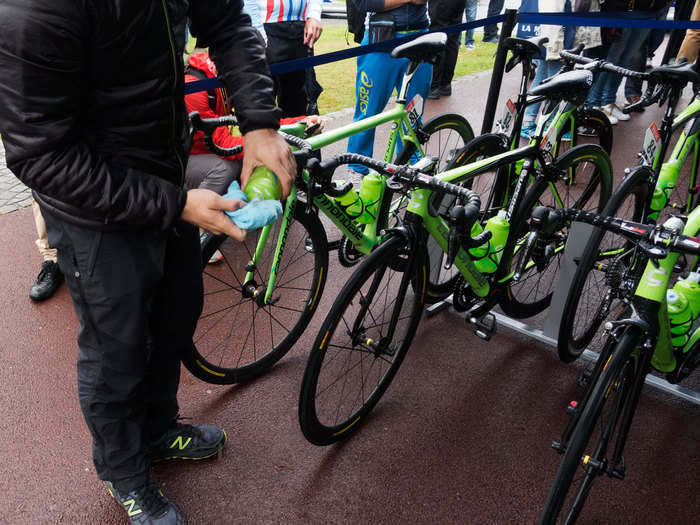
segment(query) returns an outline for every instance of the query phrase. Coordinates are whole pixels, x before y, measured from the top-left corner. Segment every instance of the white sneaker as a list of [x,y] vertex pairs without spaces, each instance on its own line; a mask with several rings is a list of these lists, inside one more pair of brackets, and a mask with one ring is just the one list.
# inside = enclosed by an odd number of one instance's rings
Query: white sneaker
[[612,126],[618,123],[618,119],[613,116],[611,111],[610,111],[608,106],[599,106],[601,107],[596,107],[593,109],[597,109],[603,112],[608,118]]
[[619,121],[627,121],[631,118],[629,114],[624,113],[613,103],[614,104],[610,104],[606,107],[610,108],[611,114]]

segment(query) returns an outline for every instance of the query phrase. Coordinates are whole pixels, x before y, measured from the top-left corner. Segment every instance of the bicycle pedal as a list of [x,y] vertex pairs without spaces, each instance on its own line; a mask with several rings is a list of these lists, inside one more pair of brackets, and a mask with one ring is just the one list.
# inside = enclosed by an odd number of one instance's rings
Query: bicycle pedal
[[476,326],[474,333],[480,338],[486,341],[490,341],[491,338],[496,331],[497,326],[495,316],[491,313],[487,313],[479,318],[470,317],[468,321]]
[[608,469],[607,474],[611,477],[622,480],[624,480],[626,476],[626,464],[623,456],[620,463],[619,467],[612,467]]
[[566,448],[562,443],[556,442],[552,442],[551,445],[554,450],[560,455],[565,453],[566,449]]

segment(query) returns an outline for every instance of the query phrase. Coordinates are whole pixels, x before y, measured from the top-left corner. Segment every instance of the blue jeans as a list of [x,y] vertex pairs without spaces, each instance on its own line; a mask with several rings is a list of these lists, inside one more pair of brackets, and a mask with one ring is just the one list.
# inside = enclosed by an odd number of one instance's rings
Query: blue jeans
[[[635,60],[639,51],[645,42],[650,32],[650,28],[624,28],[619,39],[611,44],[606,59],[607,61],[625,68],[631,69],[635,67]],[[588,97],[588,104],[592,106],[605,106],[616,102],[617,92],[623,77],[614,73],[603,72],[596,79]]]
[[[535,60],[536,69],[536,73],[531,85],[530,89],[534,88],[540,84],[543,80],[556,74],[562,65],[560,60]],[[527,107],[525,111],[524,122],[529,123],[534,121],[539,110],[540,102]]]
[[[357,121],[377,114],[383,111],[395,88],[398,93],[409,59],[392,59],[389,53],[370,53],[357,57],[356,98],[356,103],[353,121]],[[414,75],[407,94],[407,101],[411,100],[415,94],[420,94],[426,101],[432,78],[432,65],[428,63],[421,63]],[[348,152],[372,157],[374,144],[375,128],[350,136],[348,144]],[[368,168],[361,165],[349,165],[354,171],[364,174],[368,173]],[[368,45],[368,35],[366,31],[362,45]],[[397,35],[406,34],[398,31]]]
[[[475,20],[477,14],[478,0],[467,0],[465,10],[465,22],[471,22]],[[474,45],[474,28],[465,31],[465,46],[470,44]]]

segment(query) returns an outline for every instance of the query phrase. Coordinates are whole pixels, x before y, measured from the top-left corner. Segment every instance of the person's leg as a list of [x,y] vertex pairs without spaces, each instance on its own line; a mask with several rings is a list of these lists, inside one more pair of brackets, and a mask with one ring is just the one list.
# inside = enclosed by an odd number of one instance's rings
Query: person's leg
[[237,160],[230,160],[224,159],[213,154],[196,154],[189,157],[185,175],[185,184],[188,189],[199,188],[212,190],[221,195],[225,194],[231,182],[240,178],[242,162]]
[[[601,105],[602,93],[602,88],[605,81],[604,75],[607,73],[600,73],[595,76],[594,82],[588,94],[586,105],[592,107],[598,107]],[[602,59],[607,57],[609,50],[609,45],[601,45],[584,51],[584,56],[595,59]]]
[[37,234],[37,238],[35,243],[44,261],[50,261],[57,262],[57,250],[51,247],[48,240],[45,223],[38,203],[32,199],[32,208]]
[[[303,22],[295,21],[291,22],[268,23],[264,25],[268,40],[267,54],[270,65],[276,63],[294,59],[308,57],[308,48],[303,45],[303,34],[304,26]],[[301,70],[274,76],[275,81],[277,104],[282,111],[282,117],[291,117],[305,114],[308,103],[305,90],[305,70]]]
[[[391,95],[395,83],[396,69],[402,65],[404,61],[392,59],[388,53],[371,53],[357,57],[356,94],[355,110],[353,120],[358,121],[383,111]],[[371,157],[373,153],[375,130],[371,129],[351,136],[348,142],[348,152],[360,154]],[[358,165],[350,165],[351,169],[364,174],[369,172],[366,167]],[[365,46],[369,41],[366,33],[362,43]]]
[[[477,12],[478,0],[467,0],[465,10],[465,22],[473,22],[476,18]],[[465,30],[465,46],[469,49],[473,48],[474,44],[474,28]]]
[[45,222],[38,204],[32,198],[32,208],[37,234],[37,238],[35,243],[43,260],[41,269],[35,281],[32,285],[29,292],[29,297],[35,301],[42,301],[51,297],[55,292],[63,281],[63,275],[57,263],[57,250],[50,245],[48,240]]
[[[58,248],[58,261],[64,273],[80,325],[78,333],[78,391],[81,408],[93,438],[93,458],[99,479],[111,481],[120,493],[125,494],[144,485],[148,480],[150,461],[148,454],[148,408],[145,403],[147,388],[144,380],[149,372],[149,361],[154,342],[150,334],[150,319],[153,304],[162,276],[168,235],[164,232],[143,231],[131,232],[100,232],[75,226],[44,213],[50,242]],[[176,417],[177,403],[161,407],[165,417]],[[161,381],[175,381],[173,368],[163,369]]]
[[[486,42],[493,41],[497,41],[498,37],[498,28],[497,24],[489,24],[484,27],[484,32],[483,41]],[[500,14],[504,6],[504,0],[489,0],[487,12],[487,17],[491,17]]]
[[[457,33],[453,33],[448,35],[445,49],[441,60],[436,68],[433,68],[433,87],[435,87],[436,70],[437,70],[438,86],[441,95],[447,96],[451,95],[451,84],[458,56],[459,46]],[[465,0],[455,0],[440,5],[442,27],[458,24],[461,22],[465,6]]]
[[[688,29],[686,33],[677,56],[678,59],[682,58],[686,58],[688,62],[695,62],[698,55],[698,50],[700,47],[700,30]],[[690,21],[695,21],[700,20],[700,1],[696,1],[690,17]]]
[[175,420],[178,414],[177,394],[179,382],[181,361],[186,349],[194,345],[192,338],[202,309],[203,300],[202,265],[197,227],[179,220],[168,233],[164,262],[163,274],[155,291],[149,320],[151,337],[150,354],[144,382],[145,400],[150,443],[155,441],[165,433]]

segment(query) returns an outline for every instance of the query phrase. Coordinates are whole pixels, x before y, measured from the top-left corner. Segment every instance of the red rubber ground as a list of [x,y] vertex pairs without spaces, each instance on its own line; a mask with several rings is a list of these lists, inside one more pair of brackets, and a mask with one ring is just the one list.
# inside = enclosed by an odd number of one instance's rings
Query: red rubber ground
[[[158,465],[152,472],[166,494],[178,502],[192,524],[433,524],[526,524],[535,522],[560,458],[549,446],[565,425],[564,408],[578,394],[575,382],[581,368],[560,363],[554,352],[501,328],[489,344],[476,338],[460,315],[447,311],[423,322],[399,374],[365,426],[347,442],[320,449],[305,442],[297,425],[297,396],[313,329],[270,374],[246,386],[218,387],[202,383],[183,370],[180,397],[182,414],[198,422],[216,423],[228,430],[229,442],[222,457],[198,463],[173,463]],[[0,524],[125,524],[125,515],[95,475],[90,458],[90,438],[78,406],[75,381],[76,321],[65,286],[46,303],[33,304],[26,295],[42,263],[33,244],[35,233],[29,208],[0,217],[0,388]],[[627,455],[628,477],[624,482],[602,479],[595,487],[580,524],[700,524],[700,409],[646,390],[634,424]],[[455,84],[452,98],[429,102],[428,114],[454,110],[465,115],[478,131],[489,77],[487,73]],[[645,126],[658,112],[655,108],[615,127],[615,168],[619,178],[624,167],[633,163]],[[347,274],[332,255],[327,290],[312,325],[317,327]],[[516,72],[504,83],[504,98],[517,90]]]

